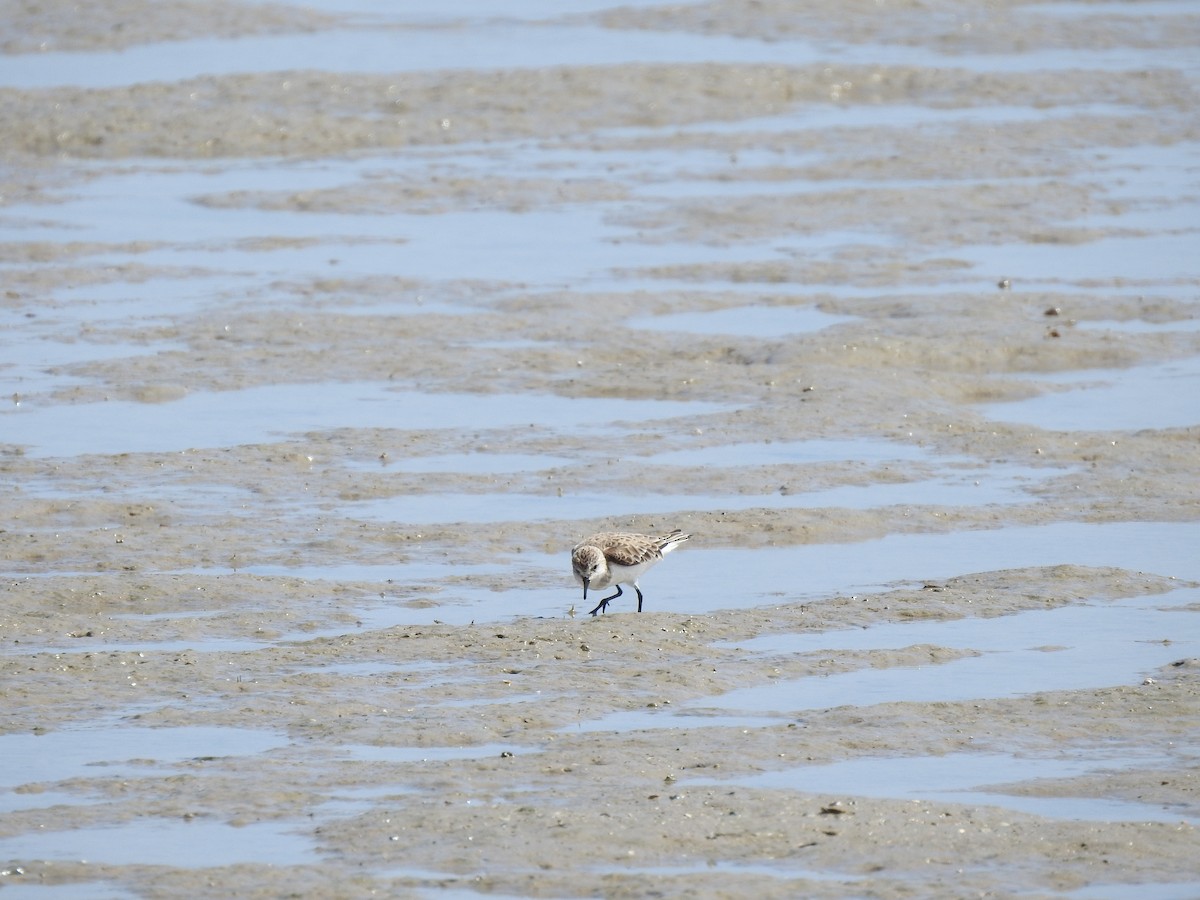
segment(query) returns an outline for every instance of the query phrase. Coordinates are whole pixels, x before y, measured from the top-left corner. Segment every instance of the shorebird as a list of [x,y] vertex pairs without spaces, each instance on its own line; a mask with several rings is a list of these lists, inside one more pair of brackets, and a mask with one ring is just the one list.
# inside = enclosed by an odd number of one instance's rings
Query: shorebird
[[630,533],[612,532],[597,533],[578,543],[572,550],[572,565],[575,578],[583,587],[583,596],[586,601],[589,588],[603,589],[611,585],[616,585],[616,593],[603,599],[589,612],[592,616],[605,611],[608,603],[622,595],[621,584],[632,584],[638,596],[638,612],[642,611],[643,595],[638,584],[638,578],[675,547],[689,539],[690,535],[677,529],[661,537]]

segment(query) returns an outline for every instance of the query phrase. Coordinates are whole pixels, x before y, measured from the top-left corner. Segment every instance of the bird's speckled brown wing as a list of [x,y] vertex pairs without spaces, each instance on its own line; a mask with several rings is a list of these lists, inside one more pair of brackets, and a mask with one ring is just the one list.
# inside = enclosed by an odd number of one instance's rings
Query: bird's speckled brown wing
[[662,547],[687,539],[679,529],[661,537],[656,537],[642,534],[618,532],[603,532],[592,535],[579,543],[575,549],[584,546],[594,546],[601,550],[609,561],[621,566],[631,567],[662,558]]

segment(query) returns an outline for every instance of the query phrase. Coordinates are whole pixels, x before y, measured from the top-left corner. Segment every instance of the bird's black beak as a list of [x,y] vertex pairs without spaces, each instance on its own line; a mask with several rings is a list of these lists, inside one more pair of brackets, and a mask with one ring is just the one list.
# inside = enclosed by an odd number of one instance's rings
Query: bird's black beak
[[582,579],[583,587],[583,599],[586,600],[588,590],[590,581],[587,577]]

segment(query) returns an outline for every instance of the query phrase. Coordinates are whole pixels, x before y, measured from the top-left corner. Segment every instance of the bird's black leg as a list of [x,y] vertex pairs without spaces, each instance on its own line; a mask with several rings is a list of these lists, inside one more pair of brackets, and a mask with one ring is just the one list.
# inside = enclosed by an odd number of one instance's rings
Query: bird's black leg
[[[590,613],[591,616],[595,616],[599,612],[605,612],[608,603],[613,600],[621,596],[623,592],[619,584],[617,586],[616,593],[606,598],[602,599],[599,603]],[[639,612],[640,610],[640,602],[639,604]],[[639,599],[640,597],[640,590],[639,592]]]
[[634,587],[638,597],[638,612],[641,613],[642,611],[643,596],[639,586],[635,582]]

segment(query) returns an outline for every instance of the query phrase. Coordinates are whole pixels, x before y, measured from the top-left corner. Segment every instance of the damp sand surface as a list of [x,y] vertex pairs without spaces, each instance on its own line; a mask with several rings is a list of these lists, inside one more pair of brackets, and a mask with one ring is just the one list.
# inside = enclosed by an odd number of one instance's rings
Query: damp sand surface
[[[21,7],[0,44],[0,596],[0,891],[15,898],[647,896],[1184,898],[1200,893],[1195,854],[1200,817],[1200,216],[1199,17],[1188,3],[919,4],[898,14],[877,4],[689,3],[484,4],[208,3],[120,3],[93,17],[57,1]],[[567,567],[569,546],[594,529],[678,529],[694,537],[642,580],[643,614],[629,590],[594,619]]]

